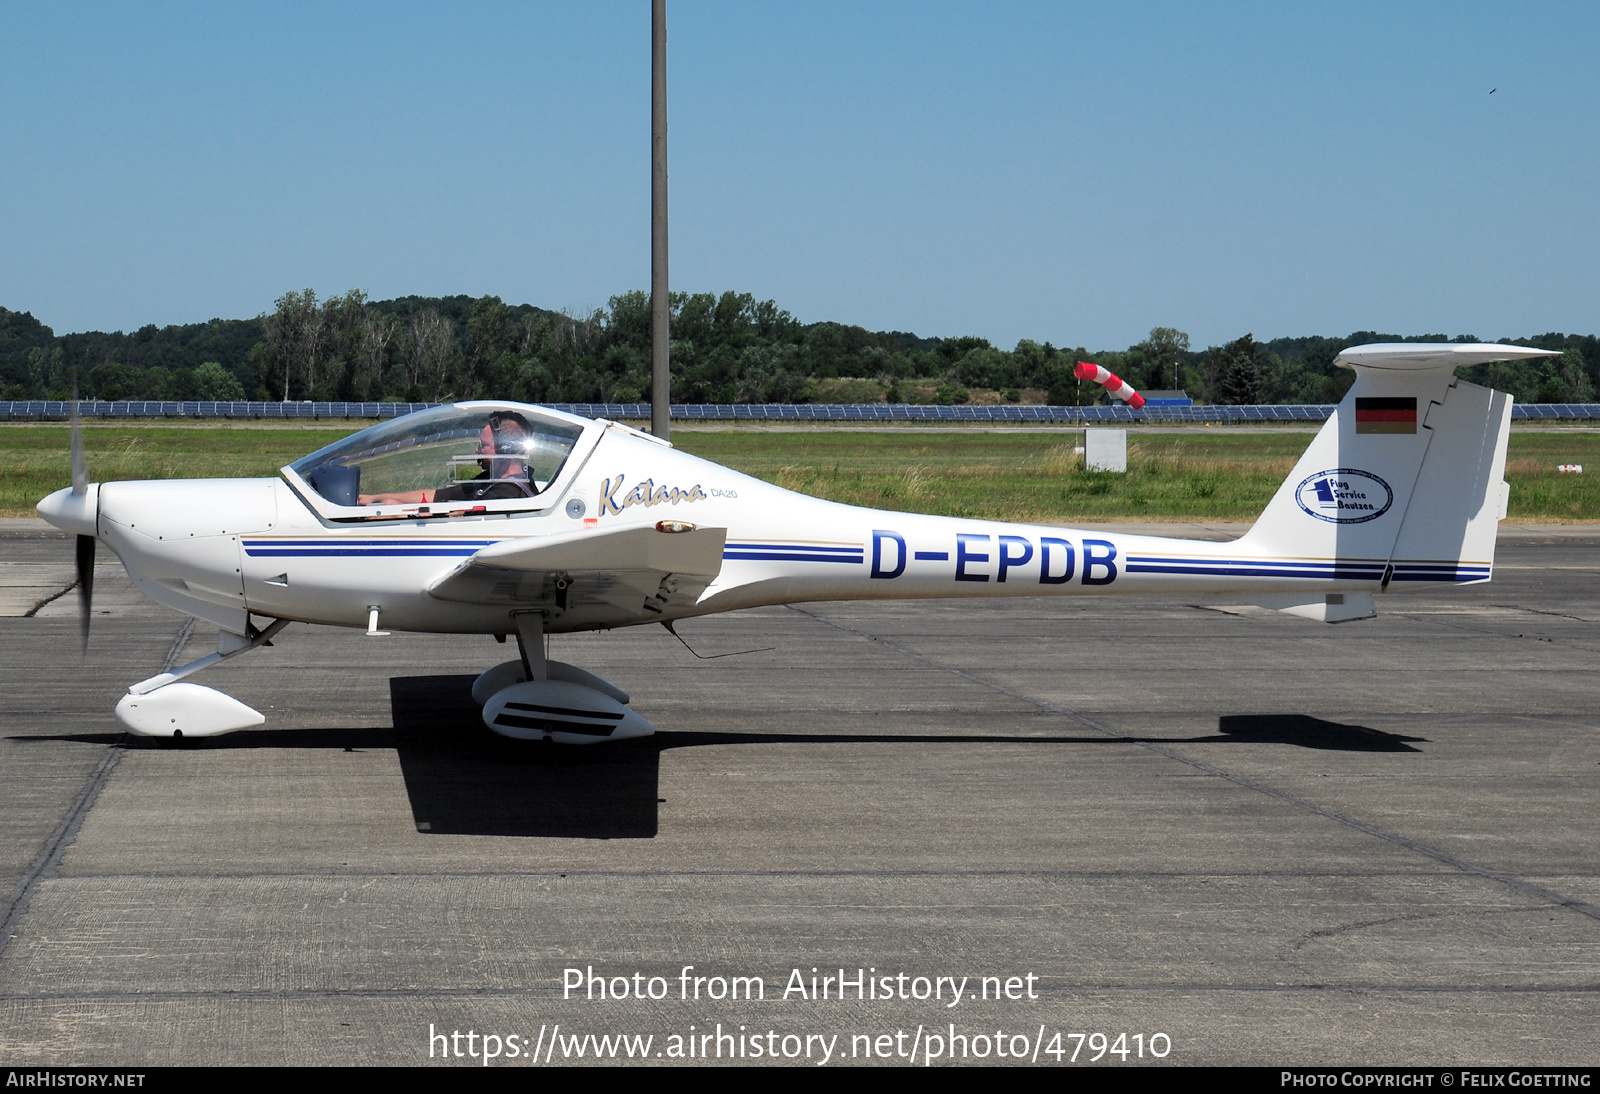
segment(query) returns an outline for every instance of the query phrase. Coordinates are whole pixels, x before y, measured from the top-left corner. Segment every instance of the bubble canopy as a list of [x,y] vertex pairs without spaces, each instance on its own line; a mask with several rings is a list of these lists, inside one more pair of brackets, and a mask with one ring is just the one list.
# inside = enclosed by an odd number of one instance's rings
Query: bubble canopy
[[522,404],[479,402],[449,405],[409,414],[361,431],[298,460],[285,469],[323,500],[339,508],[360,510],[353,516],[431,515],[435,506],[447,510],[481,506],[493,510],[542,508],[548,491],[557,483],[589,425],[586,420]]

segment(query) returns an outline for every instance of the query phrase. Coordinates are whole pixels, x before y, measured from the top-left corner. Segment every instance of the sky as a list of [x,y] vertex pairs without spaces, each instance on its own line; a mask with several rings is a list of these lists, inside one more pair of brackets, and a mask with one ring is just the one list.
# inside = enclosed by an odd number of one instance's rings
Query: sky
[[[980,335],[1007,349],[1019,339],[1118,349],[1165,325],[1188,331],[1196,349],[1239,337],[1376,332],[1514,337],[1553,331],[1600,333],[1600,65],[1600,4],[1198,4],[670,3],[668,7],[672,288],[771,297],[803,322],[829,320],[931,336]],[[585,313],[649,282],[649,2],[567,4],[8,4],[0,53],[0,303],[64,332],[257,316],[288,290],[364,291],[374,298],[465,293]]]

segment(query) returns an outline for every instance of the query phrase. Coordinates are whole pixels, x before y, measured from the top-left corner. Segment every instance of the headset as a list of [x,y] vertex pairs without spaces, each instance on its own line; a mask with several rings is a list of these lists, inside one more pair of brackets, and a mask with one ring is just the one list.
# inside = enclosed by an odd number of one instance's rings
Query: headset
[[493,439],[494,459],[482,461],[486,464],[491,476],[495,478],[508,478],[517,476],[504,473],[512,470],[509,466],[503,466],[514,462],[521,465],[524,477],[531,474],[525,447],[520,445],[514,448],[502,443],[502,428],[508,423],[521,428],[521,441],[530,438],[533,432],[530,424],[524,416],[514,411],[493,411],[488,417],[488,425]]

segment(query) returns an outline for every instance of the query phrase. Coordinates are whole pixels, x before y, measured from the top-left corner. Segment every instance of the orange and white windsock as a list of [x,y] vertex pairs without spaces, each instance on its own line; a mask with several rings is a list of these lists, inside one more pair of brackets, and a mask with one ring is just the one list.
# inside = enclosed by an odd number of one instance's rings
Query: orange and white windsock
[[1081,380],[1092,381],[1103,385],[1114,398],[1121,399],[1134,409],[1142,408],[1146,400],[1130,385],[1103,367],[1087,362],[1077,362],[1074,374]]

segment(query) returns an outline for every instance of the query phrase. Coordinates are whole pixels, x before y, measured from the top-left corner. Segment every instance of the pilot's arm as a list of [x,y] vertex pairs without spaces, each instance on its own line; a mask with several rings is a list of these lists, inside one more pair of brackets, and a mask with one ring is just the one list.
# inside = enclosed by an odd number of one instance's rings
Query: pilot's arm
[[424,489],[404,492],[377,494],[362,494],[358,496],[358,504],[363,506],[426,503],[432,502],[437,491]]

